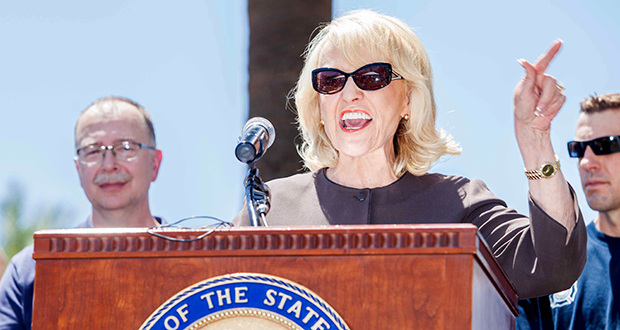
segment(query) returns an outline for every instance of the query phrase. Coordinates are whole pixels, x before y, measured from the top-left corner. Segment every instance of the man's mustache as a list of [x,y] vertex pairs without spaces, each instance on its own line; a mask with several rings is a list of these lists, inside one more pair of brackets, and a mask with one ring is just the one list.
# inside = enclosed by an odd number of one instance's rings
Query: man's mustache
[[126,173],[114,172],[116,173],[101,173],[96,176],[94,180],[94,184],[99,185],[106,183],[124,183],[130,180],[132,176]]

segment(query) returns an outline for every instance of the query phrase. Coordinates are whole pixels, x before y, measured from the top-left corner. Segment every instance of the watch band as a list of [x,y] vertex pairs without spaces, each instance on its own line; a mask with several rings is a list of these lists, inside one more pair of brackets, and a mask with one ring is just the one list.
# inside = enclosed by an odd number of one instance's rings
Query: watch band
[[530,170],[524,169],[526,177],[530,180],[538,180],[544,178],[550,178],[554,176],[561,168],[558,156],[555,154],[555,162],[551,162],[543,164],[540,169]]

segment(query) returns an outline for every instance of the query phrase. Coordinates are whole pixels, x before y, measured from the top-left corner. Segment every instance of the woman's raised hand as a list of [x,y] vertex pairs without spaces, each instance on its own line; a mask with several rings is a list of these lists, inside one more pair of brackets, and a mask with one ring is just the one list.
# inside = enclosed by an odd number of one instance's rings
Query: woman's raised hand
[[514,96],[515,112],[515,127],[525,129],[530,128],[539,131],[549,131],[551,122],[561,108],[564,103],[566,98],[563,92],[564,86],[560,83],[552,76],[545,73],[550,63],[558,52],[562,45],[562,40],[556,40],[544,55],[540,57],[534,65],[523,59],[517,61],[527,70],[525,75],[516,87]]

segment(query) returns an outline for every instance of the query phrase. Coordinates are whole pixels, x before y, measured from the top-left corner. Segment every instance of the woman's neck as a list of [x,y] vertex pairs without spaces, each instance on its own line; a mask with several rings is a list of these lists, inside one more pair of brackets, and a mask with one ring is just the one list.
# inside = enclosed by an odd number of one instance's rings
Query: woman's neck
[[394,161],[389,159],[389,157],[373,157],[370,155],[355,158],[344,155],[340,157],[336,166],[327,170],[326,174],[329,179],[334,182],[341,185],[354,188],[374,188],[386,186],[394,182],[398,179],[393,171],[393,165]]

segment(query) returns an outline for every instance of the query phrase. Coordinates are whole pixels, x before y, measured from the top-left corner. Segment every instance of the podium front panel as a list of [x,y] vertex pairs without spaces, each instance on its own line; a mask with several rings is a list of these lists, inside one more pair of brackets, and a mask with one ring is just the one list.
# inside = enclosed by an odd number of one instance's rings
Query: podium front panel
[[[171,242],[151,235],[143,229],[108,231],[98,229],[38,232],[35,236],[36,277],[33,322],[34,329],[58,328],[67,329],[137,329],[160,305],[180,291],[198,282],[217,276],[238,273],[256,273],[277,276],[305,286],[321,297],[342,316],[351,329],[472,329],[474,325],[490,325],[489,311],[498,314],[492,324],[509,329],[516,313],[516,295],[472,225],[401,225],[396,226],[342,226],[311,228],[246,228],[215,231],[203,240],[190,243]],[[165,235],[189,238],[199,235],[197,231],[165,231]]]

